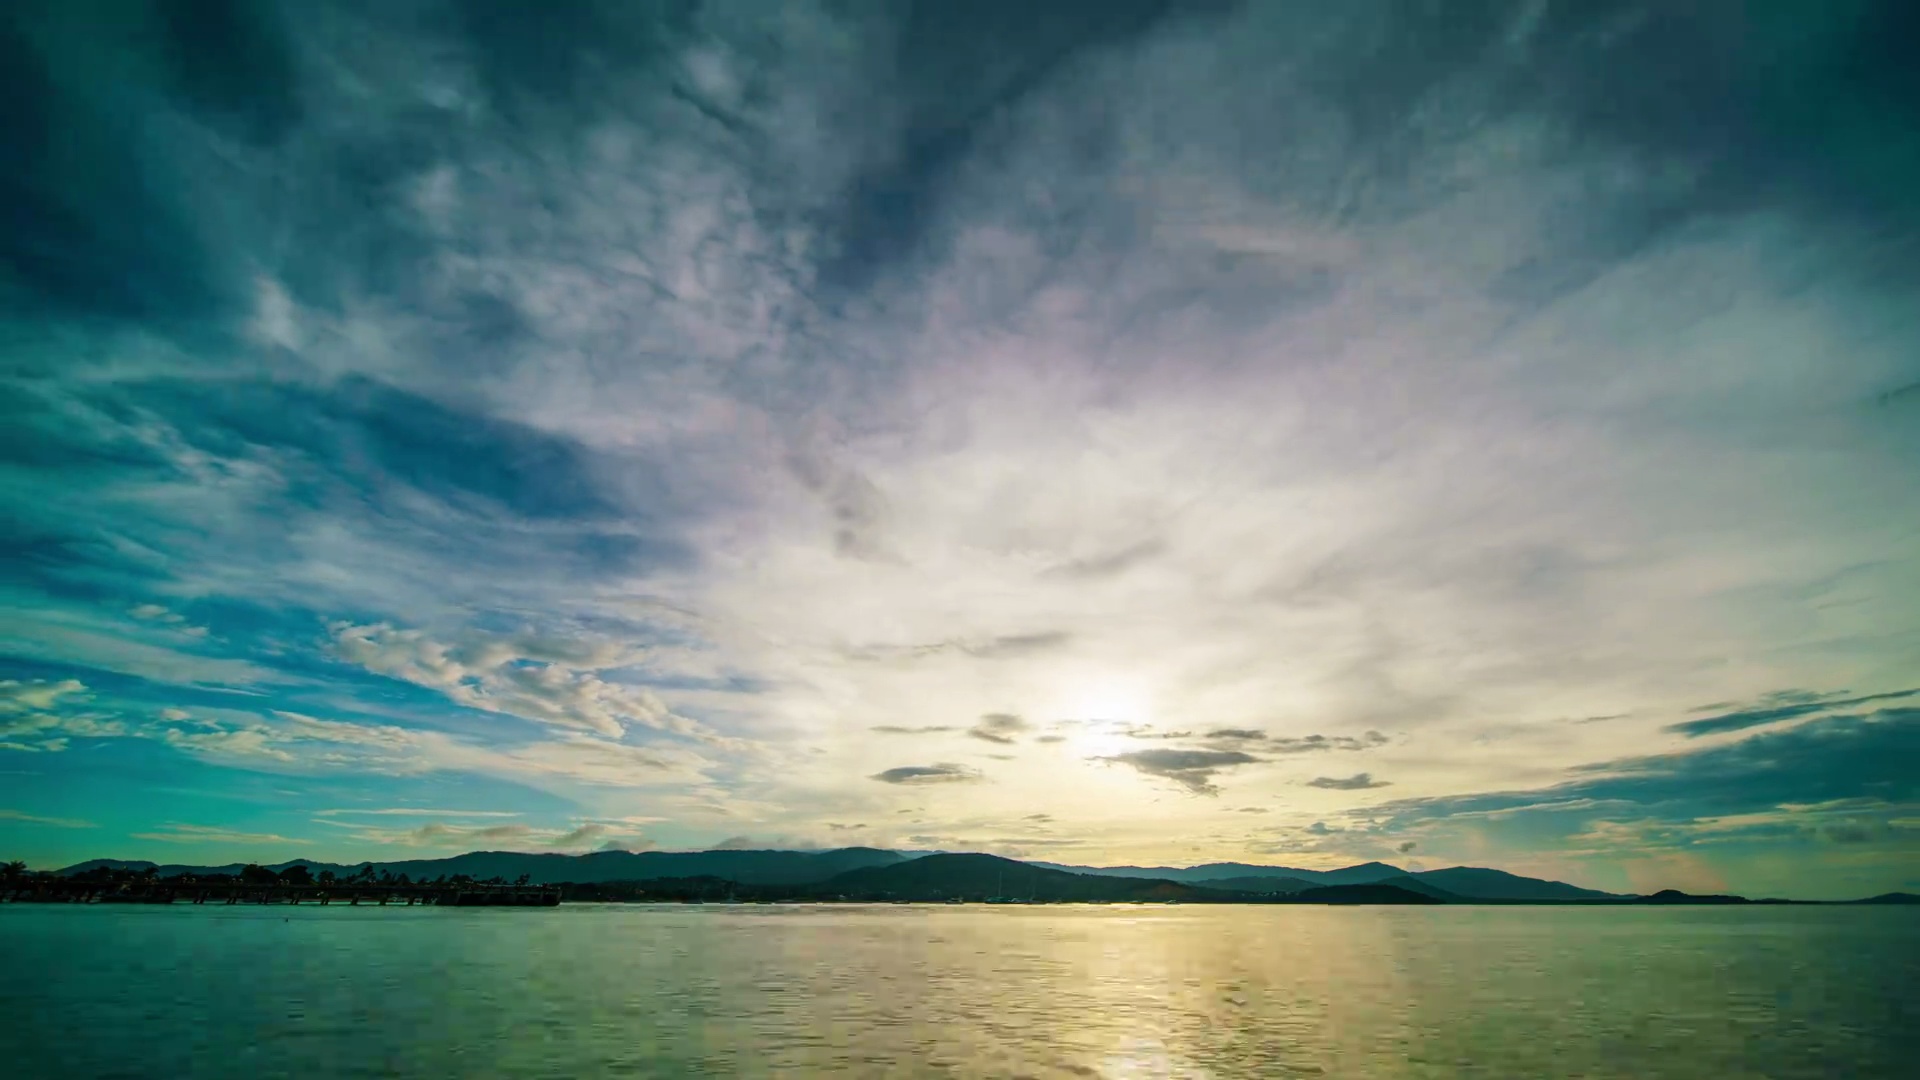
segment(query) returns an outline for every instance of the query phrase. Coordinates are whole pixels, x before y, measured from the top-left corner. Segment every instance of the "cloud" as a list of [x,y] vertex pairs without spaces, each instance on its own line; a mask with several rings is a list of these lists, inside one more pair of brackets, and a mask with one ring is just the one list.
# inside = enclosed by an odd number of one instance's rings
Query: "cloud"
[[417,631],[396,629],[385,624],[365,626],[337,623],[331,628],[341,656],[372,671],[440,691],[459,704],[560,727],[579,729],[614,738],[623,734],[630,723],[696,739],[710,735],[702,725],[674,714],[650,689],[606,681],[598,672],[619,662],[618,649],[567,642],[525,642],[477,635],[457,647],[439,643]]
[[1267,734],[1264,730],[1241,728],[1214,729],[1208,733],[1207,738],[1225,741],[1258,741],[1267,739]]
[[943,733],[959,730],[951,726],[939,725],[912,727],[893,725],[876,725],[867,729],[876,733],[889,734],[909,735]]
[[1362,772],[1349,777],[1317,777],[1307,782],[1307,786],[1321,789],[1346,791],[1355,790],[1363,790],[1390,786],[1389,782],[1374,780],[1369,773]]
[[465,850],[487,847],[529,851],[572,851],[606,847],[609,843],[624,851],[644,848],[650,844],[635,828],[619,822],[579,821],[567,828],[545,827],[523,822],[488,823],[483,821],[435,820],[410,828],[388,828],[329,816],[315,818],[321,823],[348,830],[346,834],[354,843]]
[[98,827],[95,823],[79,819],[41,816],[10,809],[0,809],[0,820],[59,828],[76,829]]
[[875,774],[870,778],[887,784],[922,786],[936,784],[976,782],[981,779],[979,772],[966,766],[952,763],[940,763],[928,766],[906,766],[891,768]]
[[167,729],[163,734],[164,741],[179,749],[222,756],[245,758],[257,758],[283,762],[294,761],[293,755],[273,742],[271,732],[262,727],[202,731],[186,731],[179,729]]
[[209,826],[175,823],[167,823],[158,831],[136,832],[130,834],[132,838],[168,843],[245,845],[254,846],[272,844],[283,845],[308,843],[276,834],[243,831],[219,826]]
[[1006,713],[990,713],[982,716],[978,722],[966,731],[970,737],[998,744],[1009,745],[1017,742],[1016,736],[1029,730],[1032,726],[1020,716]]
[[1736,731],[1868,703],[1908,698],[1920,694],[1920,688],[1900,691],[1849,697],[1833,694],[1818,694],[1808,691],[1779,691],[1769,695],[1756,705],[1715,715],[1668,725],[1664,730],[1693,738]]
[[1041,573],[1043,577],[1073,580],[1096,580],[1118,576],[1163,554],[1165,550],[1165,542],[1156,539],[1142,541],[1099,556],[1073,559],[1047,568]]
[[1071,642],[1071,635],[1061,630],[947,640],[926,644],[903,646],[869,646],[847,650],[849,658],[859,660],[935,660],[960,656],[986,660],[1013,659],[1040,654],[1059,649]]
[[518,811],[470,810],[456,810],[414,807],[398,807],[394,808],[334,808],[315,811],[315,817],[362,816],[419,816],[468,818],[513,817],[522,816]]
[[1124,753],[1102,759],[1125,764],[1144,774],[1170,779],[1197,795],[1217,795],[1219,790],[1211,781],[1219,771],[1241,765],[1255,763],[1260,759],[1239,751],[1163,749],[1152,749]]
[[1369,730],[1358,736],[1329,736],[1318,734],[1302,736],[1273,736],[1264,730],[1243,728],[1229,728],[1210,731],[1205,738],[1210,742],[1228,747],[1255,745],[1263,752],[1277,754],[1296,754],[1329,751],[1357,751],[1370,749],[1387,744],[1390,740],[1380,732]]
[[570,849],[593,846],[610,832],[609,826],[598,823],[585,823],[563,834],[552,841],[554,847],[562,849]]
[[[55,5],[0,41],[11,128],[58,145],[0,176],[10,311],[4,456],[9,676],[83,681],[89,692],[5,715],[0,743],[87,772],[91,737],[145,738],[164,785],[236,795],[268,773],[361,773],[388,806],[455,804],[458,778],[505,779],[596,803],[631,789],[767,807],[754,825],[804,836],[865,814],[902,723],[1010,711],[1059,742],[1058,717],[1114,717],[1165,749],[1282,758],[1397,745],[1402,790],[1491,796],[1585,775],[1566,771],[1847,712],[1756,696],[1773,685],[1894,687],[1915,654],[1912,467],[1914,207],[1913,106],[1900,4],[1826,5],[1758,22],[1717,4],[1275,5],[1114,0],[1025,15],[1018,3],[703,5],[691,14],[585,0],[542,15],[495,2],[424,20],[398,5],[205,4],[210,16],[104,37],[82,7]],[[1136,807],[1107,798],[1125,776],[1023,757],[940,801],[983,821],[992,805],[1099,805],[1098,842],[1117,854],[1237,854],[1192,800]],[[1079,728],[1085,756],[1137,747],[1111,728]],[[1283,794],[1286,770],[1241,770],[1240,784]],[[212,700],[244,689],[253,717]]]
[[1274,738],[1262,743],[1263,750],[1270,753],[1290,754],[1326,751],[1359,751],[1386,745],[1390,740],[1380,732],[1370,730],[1357,737],[1312,735],[1294,738]]
[[128,730],[124,724],[105,711],[87,706],[94,696],[83,683],[75,679],[52,680],[46,679],[20,680],[0,680],[0,748],[24,752],[60,752],[66,750],[73,738],[101,738],[122,735]]
[[1703,825],[1723,830],[1733,821],[1748,839],[1769,835],[1783,843],[1803,835],[1803,828],[1835,815],[1859,816],[1864,808],[1897,817],[1899,807],[1920,804],[1920,709],[1892,708],[1869,713],[1821,717],[1784,730],[1758,733],[1730,743],[1672,753],[1618,759],[1575,767],[1569,780],[1541,789],[1389,801],[1366,810],[1371,831],[1396,831],[1470,824],[1484,835],[1494,833],[1529,837],[1557,836],[1573,848],[1596,843],[1616,857],[1624,847],[1643,849],[1699,835]]

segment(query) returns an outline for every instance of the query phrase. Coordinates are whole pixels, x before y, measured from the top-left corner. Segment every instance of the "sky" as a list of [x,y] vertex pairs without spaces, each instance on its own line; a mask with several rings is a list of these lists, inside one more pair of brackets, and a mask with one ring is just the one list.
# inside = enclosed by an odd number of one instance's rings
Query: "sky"
[[729,0],[645,3],[26,0],[0,13],[0,545],[0,856],[50,868],[93,856],[192,862],[422,858],[466,851],[851,846],[980,851],[1073,864],[1488,865],[1602,888],[1845,897],[1920,887],[1920,79],[1896,42],[1920,35],[1920,9],[1901,3],[1390,2]]

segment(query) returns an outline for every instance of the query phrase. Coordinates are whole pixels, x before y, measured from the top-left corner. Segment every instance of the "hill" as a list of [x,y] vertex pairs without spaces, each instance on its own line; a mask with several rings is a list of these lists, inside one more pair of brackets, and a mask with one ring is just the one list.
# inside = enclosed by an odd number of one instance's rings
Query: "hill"
[[1297,893],[1305,889],[1315,887],[1315,883],[1303,879],[1286,877],[1247,876],[1215,879],[1205,881],[1205,888],[1262,895]]
[[1287,898],[1290,902],[1333,904],[1393,904],[1426,905],[1447,903],[1445,899],[1420,891],[1382,883],[1364,883],[1312,887]]
[[[714,877],[747,884],[810,885],[851,869],[905,861],[900,853],[870,848],[848,848],[817,852],[790,851],[600,852],[583,855],[505,852],[473,852],[448,858],[371,862],[375,872],[424,880],[465,874],[481,881],[495,877],[514,880],[525,874],[533,884],[566,882],[589,883],[704,877]],[[154,868],[158,876],[237,874],[242,864],[220,866],[161,865]],[[268,866],[277,872],[293,865],[306,865],[315,876],[326,870],[345,877],[370,864],[339,864],[305,860],[293,860]],[[121,863],[114,860],[93,860],[56,871],[66,877],[99,867],[140,870],[155,866],[150,863]]]
[[1103,902],[1228,899],[1227,894],[1163,880],[1075,874],[985,854],[933,854],[887,866],[871,866],[838,874],[813,889],[820,896],[843,896],[849,899],[933,901],[952,900],[1090,901]]
[[1410,876],[1425,884],[1441,889],[1452,896],[1471,899],[1527,900],[1562,900],[1605,899],[1614,895],[1557,881],[1529,878],[1494,869],[1471,867],[1455,867],[1421,872]]
[[[1225,888],[1250,892],[1292,892],[1309,886],[1391,883],[1441,897],[1489,900],[1561,900],[1602,899],[1615,895],[1555,881],[1528,878],[1488,868],[1462,867],[1412,872],[1378,861],[1325,871],[1229,862],[1204,864],[1186,868],[1164,867],[1090,867],[1048,863],[1036,864],[1075,873],[1164,879],[1212,888]],[[1264,887],[1254,883],[1263,879],[1285,883]],[[1426,888],[1408,883],[1408,879],[1425,884]]]
[[1632,903],[1661,905],[1666,904],[1744,904],[1753,903],[1748,898],[1739,896],[1715,894],[1688,894],[1672,888],[1649,895],[1632,898]]
[[1293,867],[1225,862],[1196,865],[1192,867],[1142,867],[1138,866],[1098,867],[1048,863],[1036,863],[1049,868],[1090,875],[1150,878],[1211,886],[1216,881],[1249,878],[1286,878],[1314,885],[1363,884],[1407,873],[1400,868],[1375,862],[1329,871],[1319,871]]

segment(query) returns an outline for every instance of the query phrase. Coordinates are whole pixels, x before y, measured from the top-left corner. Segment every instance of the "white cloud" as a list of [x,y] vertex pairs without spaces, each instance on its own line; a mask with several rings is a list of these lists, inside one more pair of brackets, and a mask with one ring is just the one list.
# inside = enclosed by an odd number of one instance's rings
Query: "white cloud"
[[78,680],[0,680],[0,741],[0,748],[24,752],[59,752],[69,748],[71,738],[93,738],[117,736],[125,733],[125,726],[105,712],[85,705],[94,697],[86,686]]
[[34,815],[22,811],[9,809],[0,809],[0,820],[59,828],[77,829],[98,827],[95,823],[79,819]]
[[703,726],[673,713],[656,694],[643,686],[625,685],[604,679],[599,672],[620,664],[625,649],[605,643],[518,640],[475,636],[461,646],[442,645],[416,630],[401,630],[385,625],[359,626],[337,622],[332,628],[339,655],[367,669],[440,691],[459,704],[563,728],[575,728],[617,739],[631,723],[675,735],[696,738],[712,737]]
[[205,826],[170,822],[162,826],[161,830],[132,833],[131,838],[170,843],[237,845],[278,845],[299,844],[307,842],[271,833],[250,832],[215,826]]

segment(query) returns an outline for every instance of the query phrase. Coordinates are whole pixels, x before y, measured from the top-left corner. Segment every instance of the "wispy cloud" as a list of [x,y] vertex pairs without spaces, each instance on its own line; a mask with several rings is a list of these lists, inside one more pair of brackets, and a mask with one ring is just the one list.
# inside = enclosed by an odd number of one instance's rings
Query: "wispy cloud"
[[265,845],[292,845],[306,842],[271,833],[252,832],[222,827],[175,823],[165,823],[159,831],[136,832],[131,834],[132,838],[167,843],[258,846]]
[[96,824],[87,820],[36,815],[10,809],[0,809],[0,821],[8,821],[66,829],[77,829],[98,828]]
[[1215,796],[1219,789],[1211,782],[1220,771],[1237,766],[1255,763],[1260,759],[1239,751],[1212,750],[1152,749],[1113,755],[1109,760],[1127,765],[1145,774],[1172,780],[1194,794]]
[[875,774],[871,778],[889,784],[914,786],[978,781],[981,777],[979,771],[963,765],[948,763],[942,763],[926,766],[904,766],[887,769]]
[[1693,737],[1732,732],[1874,702],[1905,699],[1920,694],[1920,688],[1900,691],[1849,697],[1835,694],[1822,694],[1806,691],[1779,691],[1769,695],[1756,705],[1701,718],[1668,725],[1665,730]]
[[1307,786],[1321,789],[1342,791],[1365,790],[1389,786],[1389,782],[1376,780],[1369,773],[1361,772],[1348,777],[1317,777],[1307,782]]
[[315,817],[363,816],[415,816],[461,818],[506,818],[522,816],[516,811],[435,809],[412,807],[365,809],[357,808],[334,808],[315,811]]
[[1017,742],[1017,737],[1030,730],[1031,725],[1020,716],[1006,713],[990,713],[982,716],[967,732],[970,737],[1002,745],[1009,745]]

